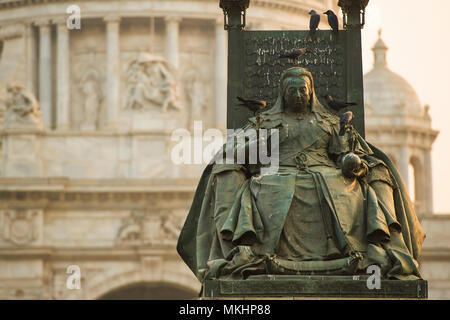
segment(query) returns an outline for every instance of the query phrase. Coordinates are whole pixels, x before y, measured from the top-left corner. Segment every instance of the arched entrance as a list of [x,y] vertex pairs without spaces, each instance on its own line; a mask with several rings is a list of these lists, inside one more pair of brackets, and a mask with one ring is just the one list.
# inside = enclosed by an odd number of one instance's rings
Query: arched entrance
[[112,290],[99,297],[98,300],[186,300],[198,298],[198,293],[190,289],[165,282],[139,282],[137,283],[129,284]]

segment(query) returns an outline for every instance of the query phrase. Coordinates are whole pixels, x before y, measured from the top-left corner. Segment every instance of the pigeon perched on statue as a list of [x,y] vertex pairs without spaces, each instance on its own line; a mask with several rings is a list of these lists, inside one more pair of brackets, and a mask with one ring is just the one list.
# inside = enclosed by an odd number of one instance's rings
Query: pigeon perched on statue
[[356,103],[352,102],[347,102],[336,100],[330,95],[324,95],[323,97],[325,98],[328,106],[335,111],[338,112],[342,109],[343,109],[349,106],[357,105]]
[[240,104],[239,105],[247,108],[253,112],[255,114],[262,112],[267,106],[267,102],[263,100],[249,99],[245,99],[241,97],[237,96],[237,98],[240,102]]
[[315,32],[319,25],[320,19],[320,15],[314,10],[312,10],[308,13],[311,15],[310,20],[310,27],[309,25],[310,30],[310,34],[312,37],[315,33]]
[[340,118],[340,130],[339,135],[342,136],[343,136],[349,127],[350,123],[353,118],[353,113],[350,111],[346,111],[348,112],[343,113]]
[[328,18],[328,22],[334,33],[337,37],[339,34],[339,28],[338,19],[335,13],[331,10],[327,10],[327,11],[323,13],[326,14]]

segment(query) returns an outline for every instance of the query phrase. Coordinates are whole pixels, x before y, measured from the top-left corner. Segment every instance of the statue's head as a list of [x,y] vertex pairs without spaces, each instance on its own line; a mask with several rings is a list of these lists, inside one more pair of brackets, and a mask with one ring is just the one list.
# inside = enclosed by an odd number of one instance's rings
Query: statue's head
[[265,112],[267,114],[276,114],[285,112],[287,110],[298,112],[306,111],[306,108],[312,112],[326,112],[327,109],[321,105],[315,94],[314,87],[314,80],[312,74],[306,69],[302,67],[293,67],[285,70],[281,75],[279,85],[279,90],[277,99],[272,108]]
[[296,111],[300,112],[308,109],[310,105],[311,95],[311,86],[309,78],[305,76],[302,77],[288,78],[283,93],[283,99],[285,110],[288,109],[292,111]]
[[283,109],[288,109],[292,111],[298,111],[296,112],[304,111],[309,108],[313,99],[313,90],[312,75],[305,68],[295,67],[286,70],[282,75],[280,81],[280,95],[282,95]]

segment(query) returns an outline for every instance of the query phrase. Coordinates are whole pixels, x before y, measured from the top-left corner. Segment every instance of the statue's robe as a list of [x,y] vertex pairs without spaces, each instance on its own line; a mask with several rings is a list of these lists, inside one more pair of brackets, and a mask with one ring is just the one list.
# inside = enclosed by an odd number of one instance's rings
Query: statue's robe
[[[356,152],[369,167],[369,174],[361,181],[355,180],[351,184],[343,178],[339,168],[331,167],[309,179],[294,172],[298,169],[283,171],[283,165],[277,174],[252,177],[247,166],[236,164],[210,164],[204,171],[196,192],[193,203],[179,239],[177,249],[183,259],[200,280],[223,277],[244,278],[248,275],[264,273],[351,274],[364,272],[369,265],[376,264],[380,266],[383,276],[388,278],[413,279],[420,277],[417,261],[424,235],[397,169],[393,165],[385,154],[356,135]],[[302,195],[299,204],[303,209],[309,206],[312,215],[321,218],[320,213],[312,211],[318,207],[315,186],[319,186],[329,219],[322,229],[312,228],[309,235],[307,225],[302,232],[295,232],[301,225],[295,225],[296,218],[290,211],[295,212],[294,203],[295,194]],[[332,136],[328,151],[343,152],[347,147],[345,143],[347,137],[339,137],[335,119],[329,127]],[[314,235],[320,236],[320,232],[332,234],[333,238],[325,249],[314,248]],[[274,116],[266,116],[262,127],[268,129],[279,127],[280,123]],[[316,144],[321,134],[313,134],[307,146]],[[307,267],[315,261],[327,261],[327,265]],[[362,254],[364,258],[360,261],[351,260],[355,252]],[[325,125],[333,118],[323,115]],[[280,136],[280,146],[286,137]],[[268,259],[272,262],[268,271]],[[349,206],[358,209],[348,210]],[[301,233],[305,242],[303,246]]]
[[[414,279],[420,278],[417,260],[425,235],[419,223],[397,169],[383,152],[368,143],[352,129],[343,136],[339,135],[339,118],[320,104],[312,88],[310,100],[311,111],[314,115],[313,125],[293,131],[296,136],[292,139],[286,125],[282,95],[291,77],[308,77],[313,89],[314,82],[311,74],[304,68],[292,68],[285,71],[280,79],[280,87],[278,99],[272,108],[261,115],[261,123],[252,117],[242,132],[252,128],[279,129],[280,155],[280,165],[277,173],[259,175],[259,165],[224,164],[211,164],[206,167],[196,191],[192,205],[178,241],[177,249],[180,255],[200,281],[217,278],[241,279],[254,274],[349,274],[366,273],[366,268],[371,265],[379,265],[383,278]],[[338,160],[348,152],[355,152],[369,169],[366,176],[352,181],[343,177]],[[251,141],[236,146],[245,149]]]

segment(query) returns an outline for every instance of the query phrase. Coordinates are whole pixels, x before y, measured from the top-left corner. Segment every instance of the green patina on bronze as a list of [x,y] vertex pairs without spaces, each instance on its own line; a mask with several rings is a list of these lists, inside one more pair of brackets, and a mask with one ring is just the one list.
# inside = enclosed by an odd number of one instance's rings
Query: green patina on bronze
[[367,284],[368,276],[253,276],[246,280],[208,280],[204,282],[203,298],[210,299],[238,297],[263,297],[267,298],[294,297],[301,297],[318,298],[322,297],[333,298],[381,298],[396,299],[400,298],[413,299],[428,298],[428,292],[427,281],[423,280],[409,280],[405,281],[387,280],[381,280],[379,289],[368,289]]
[[[361,103],[355,117],[363,116],[362,100],[362,73],[356,58],[356,66],[350,67],[348,61],[353,55],[348,52],[349,38],[348,30],[342,33],[337,41],[329,32],[321,31],[313,40],[300,31],[260,32],[242,32],[243,17],[242,8],[234,6],[240,18],[228,16],[228,27],[233,45],[229,53],[228,122],[229,128],[241,127],[243,136],[256,129],[275,129],[279,136],[272,134],[266,144],[279,143],[279,164],[277,172],[262,175],[263,164],[240,164],[234,159],[231,164],[211,164],[206,167],[199,184],[189,213],[178,242],[177,251],[201,282],[212,280],[240,280],[257,275],[271,274],[282,275],[362,275],[370,265],[379,265],[382,278],[415,281],[421,279],[417,261],[425,235],[419,223],[398,171],[384,153],[364,140],[362,135],[364,123],[357,120],[358,131],[351,127],[341,134],[339,116],[332,112],[321,103],[320,95],[330,93],[338,98],[347,97]],[[229,98],[238,95],[269,100],[272,107],[257,117],[250,118],[242,109],[235,109]],[[297,67],[295,62],[281,62],[276,58],[284,49],[306,46],[312,53],[299,59],[298,63],[308,68]],[[257,136],[248,135],[248,141],[234,143],[234,148],[248,151],[252,143],[257,143]],[[355,20],[354,12],[348,12],[347,25],[350,29]]]
[[[367,143],[355,130],[349,130],[343,135],[339,134],[339,118],[322,105],[315,95],[313,75],[304,68],[294,67],[282,73],[276,101],[271,109],[262,113],[259,126],[255,117],[251,118],[243,129],[244,133],[259,127],[266,129],[279,129],[279,168],[275,174],[259,175],[262,165],[216,164],[207,167],[196,192],[195,198],[178,243],[178,252],[201,281],[224,278],[241,279],[257,274],[328,274],[339,275],[364,273],[367,267],[373,264],[380,266],[383,277],[401,279],[420,279],[417,260],[424,235],[397,171],[383,153]],[[366,169],[364,175],[345,178],[341,158],[348,153],[357,154]],[[292,104],[285,87],[295,82],[300,88],[305,82],[310,88],[306,91],[307,99],[301,107]],[[238,144],[235,148],[245,148],[253,142],[249,141],[243,145]],[[310,79],[296,82],[292,79]]]
[[[327,31],[317,31],[313,39],[309,36],[309,32],[303,31],[246,31],[244,35],[244,76],[239,76],[242,80],[244,89],[243,96],[265,100],[273,105],[278,94],[279,79],[282,72],[290,67],[299,66],[307,68],[317,80],[315,84],[315,89],[319,100],[326,101],[321,97],[326,94],[330,94],[335,97],[346,98],[344,52],[342,43],[345,38],[345,33],[341,32],[342,36],[338,40],[334,39],[332,33]],[[278,59],[281,53],[288,52],[294,48],[308,48],[308,52],[297,60],[287,59]],[[237,123],[240,116],[246,121],[248,115],[242,112],[242,108],[236,105],[235,98],[231,102],[232,110],[229,114],[232,119],[236,119],[234,125],[241,127],[244,123]]]
[[[287,31],[246,31],[243,24],[243,9],[249,7],[249,1],[221,1],[221,7],[225,9],[228,23],[228,97],[227,128],[241,128],[252,114],[244,111],[237,105],[236,96],[266,100],[273,105],[277,92],[279,76],[283,70],[293,66],[299,66],[306,67],[313,75],[317,79],[315,89],[320,101],[325,102],[322,95],[329,94],[338,99],[356,102],[357,106],[349,108],[355,115],[354,125],[358,132],[364,137],[364,119],[362,70],[360,20],[360,10],[366,6],[368,1],[342,1],[341,5],[346,15],[346,30],[339,31],[339,37],[335,37],[331,30],[318,30],[312,38],[307,30]],[[279,59],[279,55],[300,48],[307,48],[308,52],[298,60]],[[222,6],[222,2],[229,4]]]

